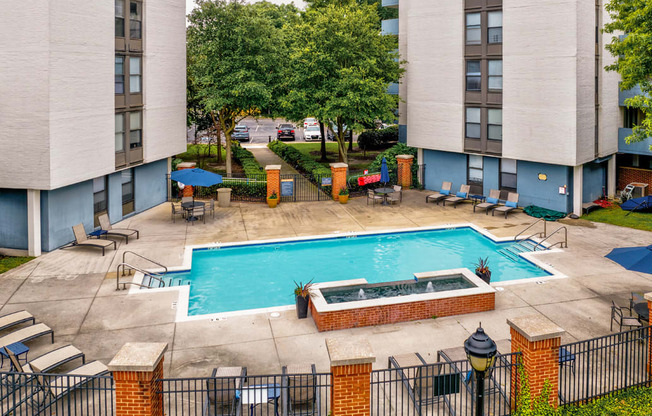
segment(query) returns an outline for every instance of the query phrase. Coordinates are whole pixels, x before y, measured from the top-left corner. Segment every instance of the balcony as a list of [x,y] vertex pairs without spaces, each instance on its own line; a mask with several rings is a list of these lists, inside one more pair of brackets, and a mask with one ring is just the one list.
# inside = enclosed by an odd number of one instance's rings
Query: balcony
[[650,150],[650,146],[652,146],[652,137],[648,137],[645,141],[628,144],[625,141],[625,137],[631,135],[633,129],[625,128],[619,128],[618,141],[618,151],[622,153],[634,154],[652,156],[652,150]]
[[382,0],[382,5],[383,7],[398,8],[399,4],[399,1],[397,0]]
[[399,19],[397,18],[397,19],[382,20],[381,33],[384,35],[398,35],[399,31]]
[[399,93],[399,84],[397,83],[392,83],[390,84],[389,85],[387,91],[388,94],[394,95],[398,95]]
[[639,86],[637,86],[629,90],[623,91],[619,91],[619,106],[625,106],[624,101],[629,98],[633,97],[633,96],[642,94],[642,93]]

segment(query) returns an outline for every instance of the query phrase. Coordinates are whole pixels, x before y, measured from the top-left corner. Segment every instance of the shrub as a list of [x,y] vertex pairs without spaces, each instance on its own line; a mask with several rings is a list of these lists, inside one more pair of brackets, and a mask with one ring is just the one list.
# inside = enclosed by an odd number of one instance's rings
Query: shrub
[[271,142],[267,147],[288,163],[301,172],[307,175],[309,180],[319,185],[322,177],[331,175],[330,169],[325,167],[308,156],[305,155],[293,147],[286,144],[281,141],[277,140]]
[[258,162],[250,151],[241,147],[239,143],[232,143],[232,153],[233,157],[242,167],[246,177],[258,177],[262,174],[264,174],[264,171]]
[[365,150],[380,149],[385,148],[392,144],[396,143],[398,140],[398,126],[391,126],[384,129],[374,130],[367,130],[360,134],[358,138],[358,148]]

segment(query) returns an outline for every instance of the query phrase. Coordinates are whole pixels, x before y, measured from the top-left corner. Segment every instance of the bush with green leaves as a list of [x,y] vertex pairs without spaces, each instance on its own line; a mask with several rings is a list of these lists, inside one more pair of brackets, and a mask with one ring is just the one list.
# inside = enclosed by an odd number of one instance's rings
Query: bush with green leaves
[[232,143],[232,153],[233,157],[242,167],[246,177],[258,177],[265,172],[252,153],[248,150],[242,147],[241,147],[239,143]]
[[384,129],[372,130],[367,130],[360,134],[357,141],[359,148],[365,150],[381,149],[397,142],[399,137],[398,126],[391,126]]
[[315,183],[319,183],[322,177],[328,176],[332,175],[330,169],[325,167],[308,156],[303,154],[297,149],[282,142],[283,141],[276,140],[268,144],[268,148],[278,155],[282,159],[299,171],[307,175],[309,180]]

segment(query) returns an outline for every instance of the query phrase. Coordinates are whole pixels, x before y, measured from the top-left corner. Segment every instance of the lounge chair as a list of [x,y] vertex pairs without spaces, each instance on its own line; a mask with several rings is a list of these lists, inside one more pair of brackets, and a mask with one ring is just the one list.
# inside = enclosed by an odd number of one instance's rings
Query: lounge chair
[[107,214],[103,214],[98,217],[101,229],[105,231],[107,235],[114,235],[126,238],[126,244],[128,244],[129,238],[135,234],[137,239],[139,239],[139,231],[134,229],[128,229],[124,228],[118,229],[114,229],[111,224],[110,220]]
[[54,344],[54,334],[53,330],[43,323],[39,323],[31,326],[16,330],[0,338],[0,349],[8,345],[18,342],[25,342],[38,337],[46,335],[51,335],[51,340]]
[[[414,353],[397,356],[390,356],[388,365],[390,369],[393,367],[400,371],[400,376],[411,400],[412,400],[416,411],[419,415],[427,413],[430,414],[430,409],[425,406],[441,402],[444,402],[444,407],[448,409],[449,414],[454,414],[450,401],[449,396],[460,392],[460,386],[461,374],[457,371],[447,372],[441,373],[441,369],[446,365],[438,364],[428,364],[419,353]],[[446,366],[453,370],[453,366]]]
[[31,321],[32,326],[35,322],[35,318],[28,312],[24,310],[22,310],[0,316],[0,331],[4,330],[13,326],[23,323]]
[[443,205],[445,206],[447,202],[453,204],[455,209],[457,204],[469,200],[470,185],[460,185],[460,191],[454,196],[450,196],[443,199]]
[[378,195],[375,194],[373,190],[369,189],[368,191],[367,189],[367,204],[368,206],[370,199],[372,202],[374,206],[378,200],[380,202],[382,203],[384,199],[382,196]]
[[72,227],[75,238],[74,246],[85,246],[101,248],[103,257],[105,254],[105,249],[110,246],[113,245],[114,250],[117,249],[117,245],[115,241],[96,239],[89,239],[85,231],[83,224],[81,223]]
[[507,219],[507,214],[513,210],[518,208],[519,193],[515,193],[509,192],[505,205],[501,206],[495,207],[492,212],[492,217],[496,212],[503,213]]
[[237,391],[241,389],[247,374],[246,368],[242,367],[220,367],[214,369],[211,375],[211,379],[207,380],[207,391],[204,403],[202,416],[233,415],[239,414],[240,410],[240,397]]
[[427,196],[426,199],[426,203],[427,203],[431,200],[439,204],[440,201],[450,196],[450,192],[452,187],[452,183],[450,182],[446,182],[446,181],[442,183],[442,185],[441,190],[433,194]]
[[473,210],[475,213],[477,209],[484,209],[487,215],[490,210],[498,206],[498,201],[500,197],[500,191],[492,189],[489,194],[489,197],[487,197],[485,202],[474,205]]
[[295,364],[282,367],[283,379],[283,385],[287,390],[287,415],[318,415],[320,410],[320,396],[318,390],[315,364],[304,365],[298,364]]
[[185,211],[182,207],[180,203],[171,202],[171,207],[172,211],[171,212],[171,216],[173,220],[173,222],[176,222],[176,215],[180,215],[183,219],[185,216]]

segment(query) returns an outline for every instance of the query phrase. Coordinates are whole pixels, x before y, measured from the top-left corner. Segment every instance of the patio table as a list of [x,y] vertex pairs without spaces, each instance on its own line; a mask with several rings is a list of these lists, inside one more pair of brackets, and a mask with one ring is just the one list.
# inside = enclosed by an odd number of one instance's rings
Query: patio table
[[201,207],[206,206],[204,202],[197,201],[193,201],[191,202],[186,202],[181,204],[182,207],[186,212],[187,221],[196,221],[198,218],[190,215],[195,207]]
[[384,187],[382,188],[378,188],[374,189],[374,193],[379,194],[383,196],[383,201],[380,205],[390,205],[387,201],[387,195],[395,192],[393,188],[388,187]]
[[486,197],[482,195],[469,195],[469,198],[472,199],[473,203],[473,205],[477,205],[477,204],[485,201],[486,199]]
[[633,308],[639,318],[639,320],[648,321],[649,323],[649,311],[647,302],[640,302],[635,304]]

